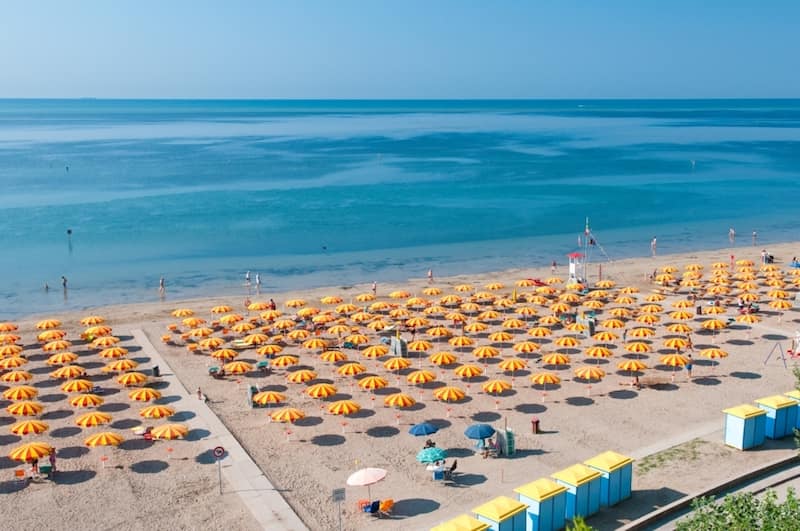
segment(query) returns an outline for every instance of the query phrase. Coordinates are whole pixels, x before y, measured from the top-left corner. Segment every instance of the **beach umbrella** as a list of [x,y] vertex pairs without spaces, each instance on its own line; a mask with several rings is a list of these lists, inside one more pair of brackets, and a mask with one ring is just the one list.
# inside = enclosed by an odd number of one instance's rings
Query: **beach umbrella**
[[1,323],[0,324],[0,332],[12,332],[17,330],[18,329],[18,325],[14,323],[8,322],[3,322]]
[[388,385],[388,381],[382,377],[376,376],[366,376],[358,381],[358,386],[365,390],[372,390],[372,391],[386,387]]
[[427,326],[429,325],[429,319],[421,317],[413,317],[406,320],[405,325],[410,328],[417,328]]
[[491,346],[480,346],[472,350],[473,355],[477,358],[482,359],[497,357],[500,353],[499,349]]
[[270,310],[263,311],[260,315],[261,318],[267,321],[273,321],[277,319],[282,316],[282,312],[278,310]]
[[455,355],[449,352],[440,352],[430,355],[429,357],[430,362],[438,366],[450,365],[456,362],[457,358]]
[[18,368],[28,363],[27,359],[17,356],[13,356],[0,360],[0,369],[4,370],[8,370]]
[[41,348],[46,352],[56,352],[60,350],[65,350],[71,347],[71,342],[61,339],[50,341]]
[[385,345],[373,345],[366,348],[362,353],[363,356],[367,358],[377,358],[385,355],[389,353],[389,348]]
[[[92,348],[99,349],[110,347],[115,345],[120,342],[120,338],[113,336],[104,336],[93,340],[91,344]],[[211,334],[211,329],[205,328],[201,329],[196,329],[189,332],[190,336],[195,337],[205,337]],[[199,331],[203,331],[202,335]],[[196,332],[196,334],[192,334],[192,332]],[[206,330],[209,333],[205,333]]]
[[512,329],[516,329],[523,328],[527,325],[524,321],[514,318],[504,320],[501,326],[505,328]]
[[55,370],[51,372],[50,375],[52,378],[63,379],[69,379],[76,378],[85,374],[85,369],[77,365],[67,365]]
[[229,374],[239,375],[244,374],[253,370],[254,366],[249,363],[242,361],[234,361],[229,363],[228,363],[223,366],[224,371]]
[[62,352],[51,355],[46,362],[49,365],[62,365],[71,363],[77,360],[78,356],[71,352]]
[[331,384],[325,383],[319,383],[310,386],[306,388],[305,393],[309,396],[313,398],[327,398],[336,394],[337,392],[337,388]]
[[121,375],[117,377],[117,382],[124,386],[130,386],[141,385],[147,381],[147,376],[140,372],[128,372]]
[[285,395],[278,392],[272,391],[264,391],[254,394],[252,398],[253,403],[260,405],[277,404],[284,402],[286,399]]
[[688,345],[688,341],[685,339],[672,337],[674,338],[669,338],[664,341],[664,346],[668,348],[677,350],[679,351],[686,348]]
[[41,442],[30,442],[20,446],[11,451],[8,455],[12,460],[19,461],[28,462],[41,459],[49,455],[54,450],[49,444]]
[[185,326],[191,328],[196,328],[201,325],[206,323],[206,320],[202,318],[193,316],[190,316],[182,319],[181,323]]
[[[66,336],[66,332],[64,330],[52,329],[39,333],[36,339],[40,342],[47,342],[55,340],[62,339]],[[13,343],[21,339],[19,336],[8,334],[0,335],[0,342],[8,342]]]
[[409,430],[409,434],[416,436],[427,436],[433,434],[437,432],[439,428],[436,426],[428,422],[424,422],[417,424],[413,425]]
[[84,428],[94,427],[106,424],[110,422],[112,418],[111,415],[100,412],[93,411],[81,415],[75,419],[75,424]]
[[23,351],[23,347],[15,344],[7,344],[0,347],[0,356],[17,356]]
[[60,327],[62,323],[56,319],[46,319],[40,321],[35,324],[36,328],[40,330],[45,330],[54,329]]
[[34,387],[26,385],[11,387],[3,392],[3,397],[7,400],[17,401],[20,400],[29,400],[36,397],[38,394],[38,390]]
[[296,408],[288,407],[284,407],[270,414],[270,418],[274,421],[279,422],[286,422],[293,423],[297,420],[305,417],[304,412]]
[[92,390],[94,385],[91,381],[84,379],[75,379],[73,380],[69,380],[61,384],[61,390],[69,393],[78,392],[87,392]]
[[306,305],[306,301],[302,299],[291,299],[286,301],[285,305],[290,308],[298,308],[302,307]]
[[602,301],[595,300],[591,300],[584,302],[583,305],[588,308],[598,310],[604,307],[605,305]]
[[[474,340],[466,336],[456,336],[449,339],[448,342],[450,345],[456,347],[456,348],[470,346],[474,344]],[[472,324],[477,324],[476,322]]]
[[681,367],[685,366],[689,362],[688,358],[682,355],[678,354],[669,354],[660,357],[660,362],[664,365],[674,367]]
[[379,331],[384,329],[388,327],[390,323],[382,319],[376,319],[366,324],[367,328],[369,328],[374,331]]
[[541,338],[550,336],[552,334],[552,330],[543,326],[538,326],[540,327],[535,327],[528,330],[528,335]]
[[580,345],[580,341],[574,337],[568,336],[563,336],[565,337],[560,337],[555,340],[554,343],[556,345],[563,348],[572,348],[576,347]]
[[743,314],[736,317],[736,321],[741,323],[748,324],[754,324],[760,322],[761,319],[756,315],[752,314]]
[[630,372],[637,372],[647,368],[646,364],[639,360],[623,360],[617,364],[619,369]]
[[256,354],[264,356],[271,356],[279,353],[283,351],[283,347],[279,345],[273,344],[264,345],[256,349]]
[[315,337],[307,340],[302,343],[302,347],[310,350],[315,349],[320,349],[324,350],[328,345],[327,341],[323,339]]
[[264,311],[270,309],[270,303],[267,301],[257,301],[249,304],[246,308],[250,311]]
[[412,372],[407,375],[407,382],[413,384],[422,384],[430,382],[436,379],[436,376],[432,372],[425,370],[417,370]]
[[352,486],[368,486],[368,499],[372,500],[370,486],[382,480],[388,475],[386,470],[378,468],[366,468],[356,471],[348,477],[346,481],[347,485]]
[[216,349],[224,344],[225,340],[219,337],[209,337],[199,341],[198,345],[203,349]]
[[627,318],[631,316],[632,312],[630,309],[622,307],[617,307],[609,310],[610,315],[616,318]]
[[301,341],[307,339],[311,334],[309,330],[303,329],[297,329],[289,332],[287,335],[288,338],[294,341]]
[[233,307],[232,307],[228,305],[219,305],[211,308],[211,312],[215,314],[221,314],[228,313],[233,311]]
[[335,415],[349,415],[355,413],[361,409],[361,406],[355,402],[351,400],[340,400],[330,404],[328,407],[328,412]]
[[337,373],[343,376],[352,376],[360,374],[366,371],[366,367],[359,363],[354,362],[344,364],[337,369]]
[[478,314],[476,318],[482,321],[492,321],[500,318],[500,313],[495,310],[487,310]]
[[89,327],[84,330],[84,336],[91,337],[99,337],[104,336],[111,335],[112,331],[111,327],[103,325],[93,326]]
[[510,341],[514,339],[514,336],[510,333],[503,331],[500,331],[489,334],[488,339],[496,343],[501,343]]
[[646,353],[651,351],[651,348],[649,344],[642,342],[631,342],[624,346],[625,350],[632,353],[641,354]]
[[522,341],[514,344],[512,348],[516,351],[520,353],[532,353],[540,349],[540,344],[530,341]]
[[722,314],[726,312],[726,309],[720,306],[709,306],[711,307],[706,307],[704,311],[703,310],[703,314],[710,315],[717,315]]
[[335,308],[335,312],[339,314],[350,314],[358,310],[358,307],[351,303],[347,303],[339,305]]
[[639,328],[634,328],[628,331],[627,337],[638,338],[647,338],[651,337],[655,335],[655,331],[651,328],[637,327]]
[[228,314],[223,316],[219,318],[219,322],[229,326],[244,320],[244,318],[242,315],[233,313],[235,314]]
[[360,294],[359,294],[355,297],[356,301],[361,302],[369,302],[374,300],[376,296],[371,293],[362,293]]
[[758,301],[759,299],[758,295],[754,293],[742,293],[739,297],[743,302],[750,303]]
[[657,315],[645,313],[636,317],[636,321],[643,324],[652,325],[657,323],[661,320]]
[[392,393],[394,394],[387,395],[384,399],[384,405],[391,407],[404,408],[413,406],[416,402],[412,397],[404,393]]
[[339,304],[343,302],[343,300],[340,296],[330,295],[329,296],[325,296],[320,299],[320,302],[323,304],[332,305]]
[[791,308],[793,304],[789,301],[780,299],[776,299],[769,302],[768,304],[771,308],[779,310],[787,310]]
[[383,364],[386,369],[392,371],[398,371],[409,367],[411,363],[408,359],[400,357],[393,357],[383,362]]
[[490,380],[484,383],[482,386],[483,391],[490,394],[499,394],[503,392],[512,388],[511,384],[503,380],[496,379],[494,380]]
[[220,360],[231,360],[237,358],[239,354],[236,350],[225,348],[227,349],[220,349],[212,352],[210,355],[212,358]]
[[541,373],[532,374],[530,378],[533,385],[540,385],[545,386],[549,384],[556,384],[560,383],[561,379],[559,376],[553,373],[545,372],[539,372]]
[[290,319],[279,319],[272,325],[276,328],[280,330],[289,330],[294,328],[297,324],[294,320]]
[[444,449],[435,447],[428,447],[430,448],[425,448],[418,452],[416,456],[416,460],[421,463],[425,464],[429,463],[433,463],[445,460],[447,456],[447,453]]
[[408,343],[407,347],[409,351],[421,352],[425,352],[431,349],[434,346],[431,342],[423,340],[416,340]]
[[595,366],[586,366],[575,369],[575,374],[577,378],[585,380],[600,380],[605,376],[605,372],[601,369]]
[[607,358],[612,356],[611,350],[606,347],[600,346],[593,346],[586,349],[586,356],[597,359],[602,358]]
[[539,325],[549,326],[559,324],[561,320],[557,316],[553,315],[547,315],[540,317],[537,321]]
[[104,399],[96,394],[87,393],[77,395],[70,399],[70,404],[74,407],[95,407],[104,403]]
[[457,387],[451,386],[446,386],[436,389],[433,393],[435,398],[442,401],[449,402],[456,402],[464,399],[466,395],[463,390]]
[[23,420],[12,425],[10,429],[11,433],[22,436],[32,434],[40,434],[48,429],[48,424],[37,420]]
[[175,414],[175,410],[169,407],[162,405],[154,405],[143,408],[144,409],[140,410],[139,415],[145,418],[155,418],[157,419],[169,417]]
[[37,416],[42,412],[44,408],[40,403],[32,401],[20,401],[7,406],[6,409],[11,415],[18,416]]
[[439,326],[432,327],[427,329],[426,334],[430,336],[439,338],[444,337],[448,337],[452,335],[452,332],[444,326],[439,325]]
[[343,334],[346,334],[350,332],[350,327],[346,325],[342,324],[337,324],[332,326],[327,329],[327,333],[339,336]]
[[410,311],[404,308],[395,308],[389,311],[389,316],[394,319],[403,319],[408,317],[411,313]]
[[618,335],[608,331],[602,331],[594,334],[592,337],[595,341],[606,342],[610,342],[615,341],[619,337]]
[[559,353],[552,353],[546,355],[542,357],[542,363],[545,365],[551,365],[555,366],[562,365],[566,365],[570,363],[570,359],[567,355]]
[[702,328],[714,331],[723,329],[727,326],[724,322],[718,319],[710,319],[705,321],[701,324]]
[[483,373],[483,369],[479,366],[470,364],[466,364],[460,366],[455,369],[455,374],[460,377],[469,379],[470,378],[481,375]]
[[32,374],[26,371],[20,370],[13,370],[0,375],[0,380],[9,383],[13,383],[30,380],[33,376]]
[[366,322],[372,320],[374,317],[374,315],[363,311],[352,314],[350,318],[353,322],[360,323]]
[[151,433],[153,438],[169,440],[180,439],[185,438],[188,433],[188,428],[181,424],[166,424],[158,427],[154,427]]
[[667,326],[667,330],[674,333],[678,333],[687,334],[691,332],[692,328],[687,325],[683,323],[675,323]]
[[273,367],[287,367],[293,365],[299,364],[299,359],[297,356],[289,355],[282,355],[275,358],[270,362]]
[[112,347],[104,349],[99,353],[100,357],[109,359],[113,359],[123,357],[128,354],[128,350],[122,347]]
[[[257,328],[255,324],[247,322],[241,322],[231,326],[231,330],[236,333],[247,333]],[[252,343],[247,343],[250,344]]]
[[146,387],[142,388],[136,389],[129,392],[129,399],[136,401],[145,402],[161,398],[161,393],[157,390]]
[[514,372],[523,369],[527,367],[527,361],[517,358],[509,358],[500,362],[498,365],[501,370],[508,372]]
[[619,329],[625,327],[625,323],[618,319],[608,319],[601,322],[600,326],[607,329]]
[[134,369],[138,367],[138,363],[130,359],[123,358],[107,364],[102,368],[103,372],[123,372]]
[[467,321],[467,317],[463,314],[459,312],[450,312],[445,315],[445,319],[450,320],[448,321],[453,321],[454,324],[459,323],[463,323]]
[[337,350],[329,350],[322,352],[319,357],[324,361],[331,363],[347,360],[347,356],[343,353]]
[[286,377],[286,381],[293,383],[305,383],[316,378],[317,377],[317,373],[313,371],[305,369],[301,369],[289,373]]
[[681,299],[672,303],[672,307],[679,309],[685,309],[689,308],[693,306],[693,303],[690,301],[685,299]]
[[480,440],[488,438],[495,434],[496,430],[491,426],[487,424],[473,424],[465,430],[464,434],[467,438],[475,440]]

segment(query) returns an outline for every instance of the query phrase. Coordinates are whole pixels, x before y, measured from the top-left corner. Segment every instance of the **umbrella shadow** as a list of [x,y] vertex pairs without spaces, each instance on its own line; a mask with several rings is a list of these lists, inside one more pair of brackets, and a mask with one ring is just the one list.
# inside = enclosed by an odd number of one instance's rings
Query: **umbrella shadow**
[[23,439],[20,436],[16,435],[0,435],[0,446],[6,445],[14,443],[17,443]]
[[323,422],[323,418],[316,416],[306,416],[306,417],[296,420],[293,424],[300,427],[307,427],[319,425]]
[[718,385],[722,382],[718,378],[709,376],[702,377],[695,378],[691,381],[699,385],[710,386]]
[[142,474],[150,474],[162,472],[170,466],[166,461],[160,460],[145,460],[132,464],[129,468],[134,472]]
[[342,445],[346,442],[346,438],[342,435],[338,434],[323,434],[314,436],[310,441],[314,445],[325,447]]
[[42,395],[38,397],[38,401],[48,403],[56,402],[67,398],[67,395],[62,393],[51,393],[53,394]]
[[216,464],[216,459],[213,453],[213,449],[209,449],[196,455],[194,459],[196,463],[205,465]]
[[469,473],[461,474],[455,475],[453,481],[446,484],[447,486],[452,487],[461,488],[473,486],[485,483],[487,481],[487,477],[482,474],[477,474]]
[[86,369],[89,370],[97,369],[105,366],[105,363],[95,361],[93,362],[83,362],[82,361],[81,366]]
[[130,429],[135,427],[141,425],[142,421],[135,419],[121,419],[111,423],[109,427],[116,429]]
[[129,439],[124,441],[119,444],[119,448],[126,450],[142,450],[150,448],[155,444],[153,440],[147,440],[143,438],[138,438],[134,439]]
[[180,422],[184,422],[188,420],[192,419],[196,417],[196,413],[192,411],[179,411],[170,417],[170,421]]
[[62,382],[58,380],[53,379],[49,379],[33,383],[33,386],[39,388],[49,388],[58,386],[62,384]]
[[55,484],[62,485],[72,485],[86,482],[94,478],[98,474],[93,470],[59,470],[52,476],[52,480]]
[[759,379],[763,377],[760,374],[752,372],[739,371],[735,371],[728,374],[732,377],[742,379]]
[[159,398],[153,403],[161,404],[159,405],[164,405],[180,401],[182,397],[178,395],[169,395],[169,396]]
[[72,415],[73,411],[69,410],[65,410],[57,410],[46,412],[40,416],[40,420],[57,420],[66,418]]
[[771,341],[780,341],[788,339],[788,336],[787,336],[780,334],[763,334],[761,337],[766,340]]
[[349,418],[353,419],[357,419],[368,418],[373,416],[377,413],[374,410],[365,408],[363,408],[349,415],[345,415]]
[[496,412],[484,411],[473,414],[470,418],[476,422],[487,423],[493,422],[499,420],[503,416]]
[[13,468],[20,465],[20,463],[9,458],[5,456],[1,456],[3,457],[0,457],[0,469],[4,469]]
[[754,341],[743,339],[730,339],[725,342],[729,344],[737,346],[750,346],[755,344]]
[[452,426],[452,422],[446,419],[436,418],[438,419],[432,419],[425,421],[435,426],[439,430]]
[[23,490],[29,485],[29,481],[12,480],[14,481],[8,481],[0,482],[0,494],[12,494]]
[[49,434],[50,436],[58,438],[65,438],[74,436],[80,433],[81,429],[77,427],[62,427],[50,431]]
[[89,449],[85,447],[81,446],[71,446],[67,447],[62,447],[57,450],[57,458],[68,459],[78,458],[86,455],[89,453]]
[[637,392],[630,390],[615,390],[608,393],[608,397],[616,399],[631,399],[636,397],[639,395]]
[[677,385],[673,383],[656,383],[649,386],[650,389],[661,391],[675,391],[679,389]]
[[526,414],[539,414],[545,412],[547,409],[546,405],[540,404],[526,403],[528,404],[518,404],[512,408],[521,413]]
[[467,448],[447,448],[446,451],[448,458],[463,458],[472,456],[477,454],[474,450]]
[[378,426],[367,429],[365,432],[368,436],[378,438],[382,438],[391,437],[400,433],[400,431],[397,427],[393,426]]
[[577,406],[587,406],[595,404],[595,400],[589,397],[583,396],[577,397],[569,397],[565,399],[565,402],[570,405]]
[[209,430],[200,428],[195,428],[190,430],[189,430],[185,438],[186,441],[198,441],[208,437],[212,434]]
[[419,498],[413,498],[411,499],[397,500],[392,509],[392,518],[399,519],[434,512],[440,508],[441,504],[435,500]]
[[117,402],[111,402],[113,403],[108,403],[98,406],[97,410],[103,412],[118,412],[130,409],[130,405],[125,403]]
[[262,386],[260,390],[263,391],[286,392],[288,388],[287,386],[279,384],[269,384],[271,385]]

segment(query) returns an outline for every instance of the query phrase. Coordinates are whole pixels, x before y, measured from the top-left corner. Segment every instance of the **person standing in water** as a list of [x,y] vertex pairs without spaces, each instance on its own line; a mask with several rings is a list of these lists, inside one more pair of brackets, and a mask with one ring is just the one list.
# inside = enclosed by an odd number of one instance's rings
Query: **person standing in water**
[[159,292],[161,297],[163,298],[165,294],[165,277],[161,275],[159,282]]

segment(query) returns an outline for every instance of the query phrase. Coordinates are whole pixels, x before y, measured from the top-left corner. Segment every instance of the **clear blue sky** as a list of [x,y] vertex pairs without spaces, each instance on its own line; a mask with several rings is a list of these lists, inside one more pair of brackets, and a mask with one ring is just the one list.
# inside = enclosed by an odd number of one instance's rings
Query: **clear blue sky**
[[800,1],[680,0],[583,1],[355,0],[302,1],[180,0],[5,0],[0,6],[0,97],[259,98],[583,98],[800,97],[799,35]]

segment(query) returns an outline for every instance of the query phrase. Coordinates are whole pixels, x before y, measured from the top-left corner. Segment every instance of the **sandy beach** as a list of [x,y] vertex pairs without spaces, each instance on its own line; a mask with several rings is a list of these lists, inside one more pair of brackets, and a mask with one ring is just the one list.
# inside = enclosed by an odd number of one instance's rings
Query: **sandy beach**
[[[337,529],[339,520],[331,495],[357,468],[378,467],[389,471],[384,480],[370,487],[372,499],[394,499],[392,517],[379,520],[357,510],[357,500],[367,498],[367,487],[347,487],[342,516],[343,529],[425,529],[463,513],[497,495],[513,495],[514,488],[610,449],[639,458],[634,477],[634,496],[611,518],[598,518],[601,528],[613,528],[680,497],[786,452],[786,445],[774,444],[759,452],[740,452],[724,446],[716,433],[722,429],[722,409],[793,389],[795,380],[777,353],[766,359],[777,344],[787,349],[800,321],[794,308],[782,312],[770,308],[765,274],[759,270],[760,248],[750,246],[681,255],[636,258],[602,264],[602,277],[616,283],[597,311],[598,323],[608,319],[611,307],[641,308],[652,293],[664,293],[653,336],[642,339],[651,351],[636,355],[624,350],[622,335],[609,343],[612,357],[592,360],[583,353],[598,342],[555,324],[550,337],[532,337],[526,333],[565,289],[560,283],[544,305],[523,300],[537,288],[516,286],[520,279],[552,277],[551,268],[514,270],[427,280],[423,274],[404,283],[378,285],[376,301],[356,302],[357,294],[372,293],[370,284],[251,296],[252,302],[274,299],[285,317],[293,317],[298,309],[287,308],[286,301],[303,298],[308,306],[335,313],[336,304],[322,304],[322,297],[337,296],[362,310],[378,300],[404,308],[407,298],[388,297],[398,289],[436,304],[442,296],[457,294],[465,301],[491,283],[500,283],[493,300],[517,297],[509,307],[493,306],[491,299],[479,300],[480,311],[496,308],[499,317],[482,320],[488,328],[472,335],[475,345],[457,348],[424,332],[438,324],[461,336],[461,327],[439,315],[412,308],[409,313],[430,319],[413,334],[432,343],[429,352],[411,353],[409,368],[393,373],[382,366],[388,355],[368,360],[359,349],[339,349],[349,360],[362,363],[367,371],[357,377],[337,374],[340,364],[320,360],[321,349],[303,348],[302,341],[285,340],[282,353],[299,356],[298,365],[218,379],[209,376],[208,367],[220,364],[204,351],[190,352],[178,333],[167,331],[170,324],[187,333],[188,329],[171,311],[187,307],[209,322],[220,318],[210,308],[225,303],[273,336],[281,333],[257,311],[246,311],[241,295],[186,301],[167,300],[43,316],[24,316],[16,320],[32,377],[50,429],[41,435],[15,436],[7,430],[16,420],[4,410],[1,414],[0,506],[6,514],[18,514],[14,529],[64,529],[77,523],[90,529],[197,528],[258,529],[258,525],[231,487],[221,496],[217,493],[216,472],[202,426],[192,426],[187,399],[168,386],[160,390],[163,397],[178,396],[168,404],[191,429],[186,440],[150,442],[132,434],[132,427],[157,424],[137,415],[144,404],[132,402],[113,376],[99,370],[108,361],[79,339],[83,315],[101,314],[133,359],[148,369],[152,361],[140,355],[131,331],[142,329],[188,391],[200,388],[209,398],[209,405],[310,529]],[[647,278],[667,265],[676,265],[678,281],[687,263],[703,264],[702,281],[710,279],[713,262],[729,263],[732,257],[753,260],[760,321],[750,325],[728,320],[737,317],[735,271],[731,273],[731,294],[720,296],[721,315],[690,316],[684,320],[693,330],[694,368],[691,382],[684,370],[660,366],[658,356],[675,352],[663,340],[681,335],[666,330],[675,301],[687,300],[688,289],[665,290]],[[45,317],[59,318],[90,380],[109,390],[100,409],[114,416],[109,428],[129,439],[118,448],[85,448],[83,439],[106,428],[79,429],[75,425],[76,410],[48,373],[53,370],[36,339],[36,322]],[[4,456],[28,439],[46,442],[58,448],[57,480],[22,484],[12,477],[19,464]],[[459,461],[456,483],[436,482],[415,457],[427,438],[408,435],[409,426],[427,420],[441,429],[429,438]],[[511,428],[517,436],[515,456],[483,459],[463,431],[476,422]],[[247,387],[284,393],[287,405],[301,409],[306,417],[292,424],[269,421],[269,413],[281,406],[254,409],[247,406]],[[770,245],[792,305],[797,291],[789,265],[800,243]],[[312,383],[329,382],[338,389],[335,396],[322,400],[304,394],[307,385],[288,382],[287,375],[303,368],[317,373]],[[562,350],[554,341],[567,335],[579,338],[568,366],[543,368],[542,355]],[[640,358],[648,367],[639,378],[658,385],[638,390],[630,386],[631,376],[617,369],[618,362]],[[362,407],[354,416],[331,415],[326,409],[332,401],[351,398]],[[528,376],[544,371],[560,375],[561,383],[546,390],[532,387]],[[589,383],[574,379],[574,368],[593,365],[605,370],[605,378]],[[466,392],[465,400],[450,403],[437,400],[433,391],[448,384]],[[383,398],[401,391],[418,401],[409,409],[386,408]],[[376,391],[363,391],[356,383],[366,375],[382,376],[389,385]],[[512,384],[512,389],[496,396],[483,392],[482,383],[497,378]],[[458,377],[453,370],[463,363],[477,364],[485,372],[469,381]],[[420,386],[407,383],[406,375],[421,368],[432,372],[436,380]],[[458,362],[440,368],[427,360],[430,353],[453,352]],[[499,362],[508,358],[523,358],[528,366],[511,374],[499,369]],[[375,345],[390,335],[347,320]],[[695,439],[692,447],[649,461],[640,458]],[[498,357],[477,360],[471,350],[484,344],[499,347]],[[254,365],[264,359],[254,347],[240,350],[237,359]],[[529,339],[542,347],[533,354],[519,355],[511,346]],[[630,304],[613,303],[623,285],[638,288]],[[700,356],[702,349],[722,348],[729,356],[713,361]],[[700,323],[715,316],[728,326],[718,331],[704,330]],[[513,316],[524,320],[523,327],[510,329],[502,323]],[[598,264],[589,266],[589,285],[598,281]],[[488,335],[506,330],[511,340],[492,341]],[[525,318],[515,311],[522,307],[536,308],[536,315]],[[539,419],[542,434],[531,434],[531,418]],[[322,332],[331,349],[342,338]],[[566,265],[559,265],[555,275],[567,280]],[[707,308],[712,299],[701,291],[700,305]],[[456,292],[455,286],[472,284],[472,292]],[[625,328],[647,327],[629,318]],[[468,323],[477,322],[476,312],[465,312]],[[441,288],[441,294],[425,295],[423,289]],[[366,310],[391,322],[386,312]],[[412,333],[404,329],[402,338],[411,341]],[[245,335],[229,332],[227,340]]]

